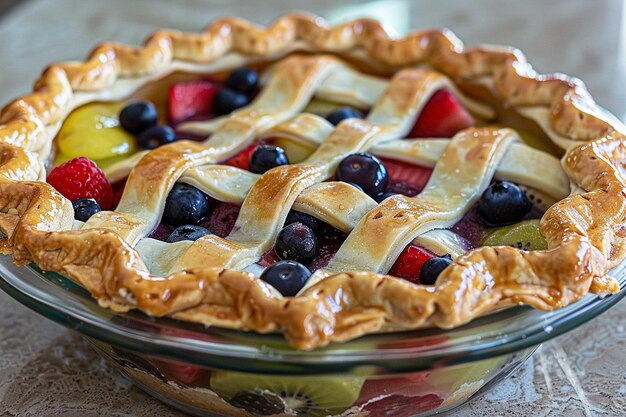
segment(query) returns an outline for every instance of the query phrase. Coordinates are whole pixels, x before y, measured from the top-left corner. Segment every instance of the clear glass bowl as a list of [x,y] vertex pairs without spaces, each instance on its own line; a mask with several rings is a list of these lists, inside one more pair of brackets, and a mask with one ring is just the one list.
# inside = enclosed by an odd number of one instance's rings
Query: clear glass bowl
[[[465,326],[447,331],[431,329],[408,332],[373,335],[311,351],[298,351],[290,348],[281,335],[267,335],[199,326],[168,319],[155,319],[137,312],[117,314],[99,306],[84,289],[58,274],[42,272],[35,267],[16,267],[9,256],[0,256],[0,288],[31,309],[80,333],[137,385],[163,401],[192,414],[207,416],[255,416],[259,415],[306,416],[379,416],[406,417],[430,415],[459,405],[480,393],[518,368],[542,342],[575,328],[603,312],[624,297],[626,291],[604,298],[591,295],[565,308],[547,313],[524,307],[509,308],[478,319]],[[622,286],[626,286],[626,275],[623,265],[612,271]]]

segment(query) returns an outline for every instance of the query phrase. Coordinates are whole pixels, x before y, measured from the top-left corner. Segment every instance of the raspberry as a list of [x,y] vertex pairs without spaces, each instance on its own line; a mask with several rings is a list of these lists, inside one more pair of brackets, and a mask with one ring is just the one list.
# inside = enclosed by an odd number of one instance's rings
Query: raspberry
[[55,168],[48,174],[47,181],[51,185],[64,196],[72,202],[80,198],[94,198],[104,211],[112,208],[113,198],[113,192],[111,186],[103,173],[94,162],[84,157],[79,157],[60,165]]

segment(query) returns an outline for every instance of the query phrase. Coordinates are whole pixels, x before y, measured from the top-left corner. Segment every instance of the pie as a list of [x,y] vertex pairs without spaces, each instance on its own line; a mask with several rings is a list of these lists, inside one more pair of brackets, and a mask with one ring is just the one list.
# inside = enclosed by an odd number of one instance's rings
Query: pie
[[46,69],[32,91],[5,106],[0,117],[0,222],[2,251],[19,264],[35,263],[43,270],[59,272],[87,289],[100,304],[118,312],[139,309],[148,315],[258,332],[282,332],[294,348],[310,349],[372,333],[431,327],[452,328],[501,308],[523,304],[547,311],[565,306],[591,292],[602,296],[619,291],[619,284],[607,273],[624,259],[626,198],[624,126],[595,103],[580,81],[562,74],[537,75],[518,50],[502,47],[465,48],[453,34],[444,30],[415,32],[402,39],[392,39],[375,20],[356,20],[330,29],[316,16],[292,13],[264,29],[235,18],[221,19],[198,35],[162,29],[137,48],[108,43],[98,46],[86,61],[55,64]]

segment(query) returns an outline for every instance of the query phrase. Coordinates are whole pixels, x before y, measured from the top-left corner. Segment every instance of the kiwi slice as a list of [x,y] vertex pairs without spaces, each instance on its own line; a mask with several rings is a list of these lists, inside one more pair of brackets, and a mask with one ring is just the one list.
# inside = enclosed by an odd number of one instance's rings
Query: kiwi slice
[[544,250],[548,248],[547,242],[544,237],[540,234],[539,230],[540,220],[535,219],[520,222],[512,225],[486,229],[485,233],[481,240],[481,246],[510,246],[525,250]]
[[283,413],[294,414],[301,417],[319,417],[338,414],[350,407],[358,398],[364,379],[360,377],[272,376],[226,371],[214,371],[211,376],[211,389],[224,399],[234,406],[259,415],[270,415]]

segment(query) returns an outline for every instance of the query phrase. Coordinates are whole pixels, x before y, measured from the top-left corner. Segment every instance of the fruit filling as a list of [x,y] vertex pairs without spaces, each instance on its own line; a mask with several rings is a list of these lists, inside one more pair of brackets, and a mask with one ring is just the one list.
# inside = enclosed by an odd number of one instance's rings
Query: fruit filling
[[185,240],[194,241],[206,235],[213,234],[224,238],[232,231],[239,213],[240,206],[232,203],[218,201],[208,196],[198,189],[190,185],[178,183],[173,188],[166,201],[162,222],[153,230],[149,237],[171,243]]
[[395,194],[401,194],[412,197],[420,193],[423,189],[430,178],[432,172],[432,168],[423,167],[396,160],[384,158],[380,158],[388,173],[389,179],[384,196],[389,196]]
[[215,113],[215,97],[219,89],[219,85],[209,81],[200,80],[195,81],[179,83],[172,85],[169,90],[169,95],[168,118],[169,122],[175,125],[188,120],[205,120],[211,118]]
[[[259,73],[252,68],[242,67],[232,71],[223,81],[206,79],[174,83],[169,87],[167,111],[160,110],[150,101],[129,101],[121,103],[97,103],[81,107],[72,113],[61,128],[56,142],[58,146],[57,162],[62,162],[48,174],[48,182],[73,202],[76,220],[86,221],[99,211],[114,209],[124,192],[124,180],[111,185],[98,165],[106,166],[130,155],[138,149],[151,150],[181,139],[205,140],[177,130],[180,123],[191,120],[207,120],[230,113],[250,103],[259,91]],[[519,184],[495,179],[471,209],[449,230],[465,250],[484,245],[507,245],[526,250],[546,249],[547,244],[539,232],[539,219],[546,208],[542,201]],[[265,269],[260,277],[286,295],[297,295],[313,272],[327,266],[348,235],[307,214],[292,210],[277,236],[274,246],[261,256],[258,266]],[[177,182],[167,197],[161,222],[148,237],[166,242],[194,241],[210,234],[225,237],[231,233],[239,214],[240,205],[213,199],[194,186]],[[378,203],[398,193],[412,198],[422,191],[430,179],[432,168],[361,152],[346,156],[338,165],[331,180],[348,183]],[[427,100],[407,138],[449,138],[461,130],[477,124],[474,118],[449,89],[440,89]],[[277,167],[302,160],[307,151],[292,152],[288,139],[278,137],[259,140],[221,163],[260,175]],[[404,249],[388,273],[416,284],[433,285],[442,271],[453,262],[452,254],[411,243]],[[314,98],[305,110],[323,116],[330,124],[337,125],[347,119],[366,117],[368,111]],[[246,396],[239,401],[253,401]]]

